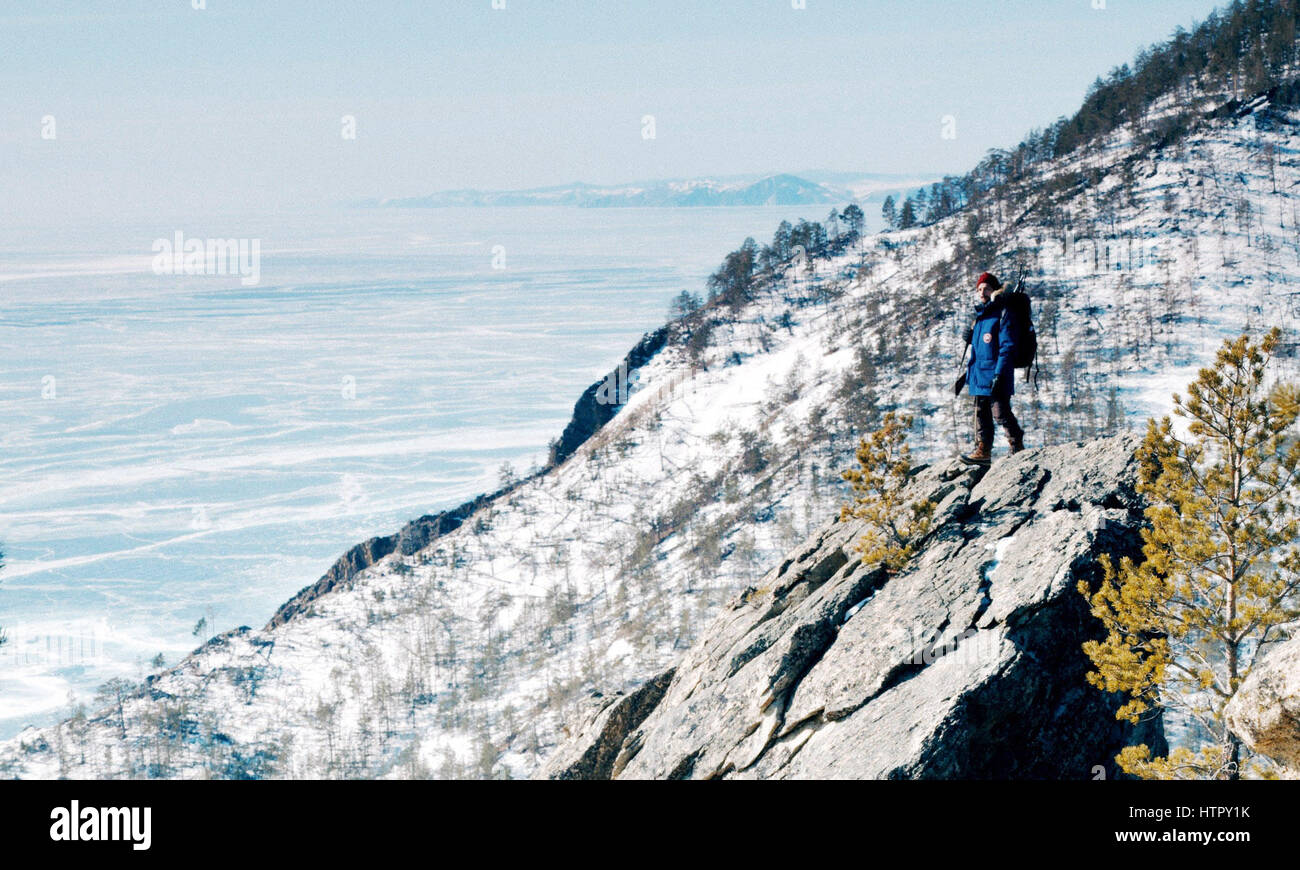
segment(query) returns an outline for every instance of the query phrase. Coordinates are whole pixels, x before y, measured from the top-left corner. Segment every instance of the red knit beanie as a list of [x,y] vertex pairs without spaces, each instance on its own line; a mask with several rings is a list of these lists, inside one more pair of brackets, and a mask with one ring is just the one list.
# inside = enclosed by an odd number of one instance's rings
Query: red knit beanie
[[990,285],[991,289],[995,291],[1001,288],[1001,283],[992,273],[984,272],[979,277],[976,282],[977,288],[980,284],[987,283]]

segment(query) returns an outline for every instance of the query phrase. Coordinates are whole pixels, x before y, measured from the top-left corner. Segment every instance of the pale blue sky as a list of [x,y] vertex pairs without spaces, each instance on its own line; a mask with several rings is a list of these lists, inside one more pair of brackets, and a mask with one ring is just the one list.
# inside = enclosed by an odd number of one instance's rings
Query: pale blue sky
[[[648,178],[820,169],[896,173],[965,171],[991,147],[1011,146],[1027,132],[1077,108],[1090,81],[1180,25],[1189,27],[1223,4],[1202,0],[1106,0],[1104,10],[1087,0],[812,0],[800,11],[787,0],[511,0],[500,11],[488,0],[209,0],[200,12],[187,0],[1,0],[0,25],[0,197],[10,218],[38,212],[104,214],[326,203],[349,198],[420,194],[453,187],[514,188],[581,180],[602,183]],[[340,136],[340,116],[357,116],[356,141]],[[941,138],[941,117],[957,117],[957,139]],[[657,138],[641,138],[641,117],[655,115]],[[55,116],[57,139],[41,139],[41,118]]]

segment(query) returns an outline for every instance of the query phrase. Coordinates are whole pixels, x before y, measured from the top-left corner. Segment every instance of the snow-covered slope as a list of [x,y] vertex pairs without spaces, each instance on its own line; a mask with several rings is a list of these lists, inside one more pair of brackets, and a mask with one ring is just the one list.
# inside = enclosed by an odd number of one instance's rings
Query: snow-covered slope
[[[1037,305],[1043,367],[1037,390],[1018,383],[1017,406],[1032,446],[1082,439],[1158,414],[1229,334],[1279,324],[1294,341],[1300,268],[1300,114],[1258,101],[1160,149],[1138,152],[1122,133],[1057,164],[977,215],[968,210],[931,227],[857,239],[832,257],[801,259],[760,284],[753,300],[733,313],[716,305],[675,329],[674,338],[640,367],[638,386],[620,412],[562,463],[483,505],[456,528],[407,555],[398,550],[310,601],[295,616],[264,630],[244,629],[219,637],[133,692],[56,728],[30,729],[0,748],[0,767],[19,776],[525,776],[564,736],[587,691],[631,689],[671,664],[730,595],[766,572],[783,553],[836,512],[845,495],[837,473],[850,464],[855,440],[891,408],[915,414],[914,443],[923,459],[947,455],[970,444],[967,402],[951,395],[973,276],[988,267],[1008,278],[1023,264]],[[999,255],[990,263],[968,253],[985,247]]]

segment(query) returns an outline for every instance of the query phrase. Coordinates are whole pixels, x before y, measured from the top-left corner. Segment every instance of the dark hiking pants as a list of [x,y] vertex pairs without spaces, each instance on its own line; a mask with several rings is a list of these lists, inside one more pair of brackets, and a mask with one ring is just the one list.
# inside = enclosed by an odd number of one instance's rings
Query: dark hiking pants
[[999,396],[974,396],[976,436],[979,442],[992,447],[995,421],[1003,428],[1010,440],[1018,440],[1023,437],[1023,431],[1011,408],[1011,398],[1008,394]]

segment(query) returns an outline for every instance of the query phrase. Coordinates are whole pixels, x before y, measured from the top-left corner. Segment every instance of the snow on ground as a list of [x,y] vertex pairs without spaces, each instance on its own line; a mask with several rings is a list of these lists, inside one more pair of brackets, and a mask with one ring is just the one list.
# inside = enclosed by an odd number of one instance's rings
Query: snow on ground
[[[934,287],[931,274],[958,250],[965,213],[931,227],[865,238],[834,258],[788,269],[713,334],[700,359],[671,344],[640,370],[640,388],[617,417],[559,467],[526,482],[414,556],[386,558],[281,627],[223,636],[150,680],[145,696],[50,729],[29,730],[0,749],[0,764],[22,776],[526,776],[561,739],[588,692],[628,690],[671,663],[735,591],[758,580],[791,545],[837,511],[846,494],[837,476],[873,414],[893,407],[916,414],[915,447],[922,462],[970,445],[968,405],[950,394],[971,296],[967,279],[992,264],[960,262],[958,286]],[[1123,137],[1052,168],[1055,173],[1105,167],[1102,182],[1057,204],[1070,221],[1036,217],[1017,224],[990,215],[1004,251],[1026,251],[1042,341],[1043,378],[1037,390],[1019,383],[1017,405],[1031,445],[1079,439],[1169,411],[1169,394],[1182,388],[1228,336],[1278,323],[1295,332],[1294,277],[1300,269],[1300,139],[1293,125],[1259,124],[1252,118],[1219,121],[1181,146],[1144,155],[1131,167],[1135,193],[1126,195],[1117,165],[1133,148]],[[1257,157],[1262,141],[1277,147],[1276,185]],[[1111,387],[1123,418],[1106,422]],[[857,369],[861,349],[874,374]]]

